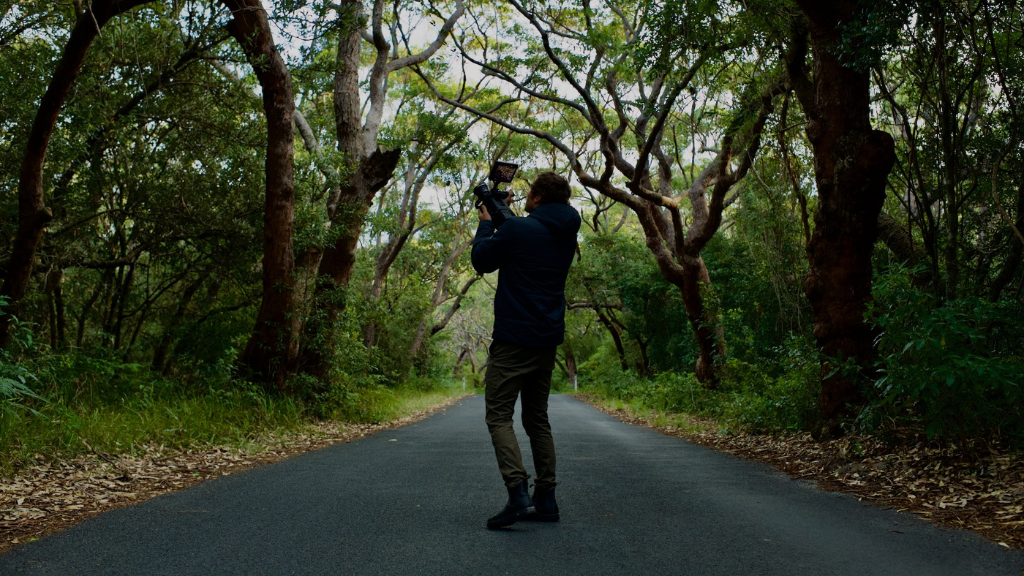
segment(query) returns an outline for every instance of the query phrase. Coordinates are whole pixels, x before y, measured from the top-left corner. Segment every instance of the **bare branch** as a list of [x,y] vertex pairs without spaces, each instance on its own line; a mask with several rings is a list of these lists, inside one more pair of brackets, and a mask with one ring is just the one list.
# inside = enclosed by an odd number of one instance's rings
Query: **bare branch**
[[387,72],[395,71],[410,66],[419,64],[424,62],[436,53],[441,46],[442,46],[458,20],[464,14],[464,5],[462,0],[456,0],[456,8],[452,15],[447,19],[435,39],[428,47],[418,54],[407,56],[393,60],[387,64]]
[[[414,71],[419,75],[439,99],[449,105],[486,119],[511,131],[521,134],[534,136],[547,141],[562,152],[570,161],[574,170],[581,165],[577,156],[564,142],[548,132],[526,127],[519,126],[506,121],[489,112],[484,111],[446,96],[438,90],[431,80],[417,67],[413,67]],[[495,109],[518,100],[510,98],[503,100]]]
[[541,36],[543,46],[551,62],[555,64],[564,79],[580,94],[590,111],[591,123],[602,134],[607,133],[607,127],[604,122],[601,110],[589,92],[581,86],[565,63],[555,52],[550,43],[548,32],[540,23],[534,14],[528,11],[516,0],[508,0],[522,15],[528,19]]

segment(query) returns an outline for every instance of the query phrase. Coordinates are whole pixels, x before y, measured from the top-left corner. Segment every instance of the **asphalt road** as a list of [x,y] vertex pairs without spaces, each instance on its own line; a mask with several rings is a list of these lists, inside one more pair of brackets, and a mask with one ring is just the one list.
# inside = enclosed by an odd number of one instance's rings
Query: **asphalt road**
[[[15,549],[0,558],[0,574],[565,574],[857,574],[925,575],[930,574],[1024,574],[1024,552],[1010,552],[967,532],[943,531],[913,517],[857,502],[856,498],[821,491],[765,467],[618,421],[568,396],[552,396],[550,410],[559,458],[561,524],[519,523],[505,531],[487,531],[484,520],[501,508],[505,495],[483,420],[483,397],[472,397],[419,423],[233,475],[95,517],[64,532]],[[528,462],[529,448],[522,430],[518,430]]]

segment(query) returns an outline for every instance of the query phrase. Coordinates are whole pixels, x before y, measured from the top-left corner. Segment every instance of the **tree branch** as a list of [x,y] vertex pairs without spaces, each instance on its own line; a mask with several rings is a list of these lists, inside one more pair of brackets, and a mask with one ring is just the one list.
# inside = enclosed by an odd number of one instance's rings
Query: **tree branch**
[[432,57],[444,43],[447,37],[451,32],[454,26],[464,12],[464,5],[462,0],[456,0],[456,10],[445,22],[434,41],[428,47],[418,54],[406,56],[401,58],[395,59],[388,63],[387,68],[388,73],[407,67],[420,64]]

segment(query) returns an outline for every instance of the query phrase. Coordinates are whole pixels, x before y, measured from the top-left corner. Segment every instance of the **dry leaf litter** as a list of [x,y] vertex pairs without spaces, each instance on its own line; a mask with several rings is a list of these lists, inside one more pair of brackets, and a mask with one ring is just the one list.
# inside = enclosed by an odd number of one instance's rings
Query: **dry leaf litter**
[[299,431],[280,435],[268,434],[254,443],[258,448],[248,451],[219,446],[185,450],[171,450],[158,445],[144,446],[133,454],[112,455],[90,448],[91,453],[54,462],[38,456],[35,464],[18,471],[13,478],[0,478],[0,554],[19,544],[63,529],[105,511],[185,488],[200,482],[226,476],[253,466],[274,462],[293,455],[352,440],[383,430],[403,426],[420,420],[457,402],[461,396],[395,420],[378,424],[359,424],[331,421],[309,424]]
[[580,399],[625,422],[643,426],[749,460],[767,463],[794,478],[816,481],[822,489],[847,493],[867,502],[916,514],[941,526],[975,531],[1007,548],[1024,549],[1024,463],[1019,455],[1006,451],[1004,447],[987,443],[964,449],[925,440],[915,433],[897,431],[886,441],[874,436],[849,436],[829,441],[814,441],[809,434],[773,435],[739,433],[722,435],[712,420],[692,419],[686,430],[676,426],[656,425],[651,418],[631,410],[604,407],[597,398],[580,395]]

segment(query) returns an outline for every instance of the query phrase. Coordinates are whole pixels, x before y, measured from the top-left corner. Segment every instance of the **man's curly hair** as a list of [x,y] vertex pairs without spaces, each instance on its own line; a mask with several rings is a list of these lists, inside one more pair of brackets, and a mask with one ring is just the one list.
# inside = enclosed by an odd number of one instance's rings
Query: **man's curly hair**
[[557,203],[568,204],[572,194],[568,181],[563,177],[553,172],[545,172],[538,175],[531,186],[531,191],[535,196],[539,196],[541,204],[552,203]]

